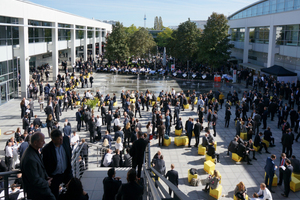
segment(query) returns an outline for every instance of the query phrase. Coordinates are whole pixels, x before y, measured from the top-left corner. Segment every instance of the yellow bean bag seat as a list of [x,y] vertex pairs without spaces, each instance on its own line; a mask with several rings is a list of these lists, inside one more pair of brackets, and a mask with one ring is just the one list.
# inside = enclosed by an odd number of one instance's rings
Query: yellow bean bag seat
[[188,169],[188,182],[190,183],[192,179],[193,178],[198,179],[198,174],[191,175],[193,174],[190,173],[190,169]]
[[261,148],[259,147],[253,146],[254,150],[257,151]]
[[154,106],[155,102],[156,101],[152,101],[152,106]]
[[74,79],[74,76],[71,76],[71,79]]
[[164,139],[163,142],[164,147],[165,146],[169,146],[171,143],[171,138],[167,139]]
[[130,99],[130,104],[131,102],[135,103],[136,101],[136,99],[134,98],[132,99]]
[[296,179],[298,178],[292,177],[290,184],[290,189],[294,192],[296,192],[300,190],[300,180]]
[[69,91],[70,88],[66,88],[65,90],[66,92]]
[[184,146],[188,145],[189,141],[189,138],[186,136],[181,136],[182,140],[182,145]]
[[187,136],[182,136],[180,137],[175,137],[174,142],[175,145],[178,146],[182,146],[183,145],[184,146],[188,144],[189,140]]
[[[273,183],[272,181],[272,186],[277,186],[278,180],[278,178],[276,174],[274,172]],[[269,181],[268,179],[268,183],[269,185]],[[265,175],[266,177],[266,172]]]
[[207,155],[207,152],[205,155],[205,159],[206,161],[211,160],[213,162],[215,162],[215,158],[214,160],[211,156]]
[[189,104],[185,104],[187,105],[183,105],[184,109],[189,109]]
[[300,179],[300,174],[292,173],[292,177],[294,177],[298,179],[299,181]]
[[243,140],[247,140],[247,132],[241,132],[240,134],[240,138]]
[[240,162],[242,160],[242,156],[241,158],[238,154],[235,153],[232,153],[232,160],[237,161],[235,162]]
[[[222,177],[221,173],[217,170],[216,171],[218,172],[220,179],[219,184],[221,184]],[[213,175],[213,174],[214,173],[210,174]]]
[[210,160],[206,161],[204,163],[204,171],[208,173],[208,174],[212,174],[215,169],[215,163]]
[[268,141],[264,140],[263,139],[262,143],[265,143],[268,148],[270,145],[270,143]]
[[[246,200],[250,199],[249,198],[247,194],[246,193],[245,198]],[[239,199],[238,199],[234,194],[234,200],[241,200]]]
[[201,145],[199,145],[198,148],[198,154],[201,155],[205,155],[206,151],[206,147],[204,147]]
[[182,129],[179,130],[175,129],[175,135],[177,136],[181,136],[182,132]]
[[182,145],[182,141],[181,137],[175,137],[174,140],[174,144],[177,146],[181,146]]
[[58,96],[60,100],[62,100],[64,96]]
[[157,97],[157,101],[160,102],[160,97]]
[[80,101],[76,101],[76,106],[79,106],[80,105]]
[[217,185],[219,186],[215,189],[211,189],[210,187],[209,195],[216,199],[219,199],[221,197],[222,193],[222,186],[221,185]]
[[115,108],[117,106],[117,102],[114,102],[113,105]]

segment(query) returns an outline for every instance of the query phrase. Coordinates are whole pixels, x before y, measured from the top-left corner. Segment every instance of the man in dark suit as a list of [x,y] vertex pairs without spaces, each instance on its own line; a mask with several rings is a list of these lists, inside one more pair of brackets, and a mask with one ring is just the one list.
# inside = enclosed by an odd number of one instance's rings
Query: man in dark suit
[[28,131],[30,124],[28,120],[28,116],[26,114],[23,119],[23,127],[24,131]]
[[57,198],[59,194],[59,186],[62,182],[66,184],[72,178],[71,161],[71,152],[70,141],[68,137],[63,137],[61,131],[57,129],[51,131],[51,141],[42,149],[43,159],[47,173],[47,174],[53,178],[50,187],[51,191],[54,195]]
[[85,169],[88,169],[88,150],[89,146],[88,146],[86,142],[85,144],[85,139],[83,139],[85,138],[81,139],[81,141],[80,145],[84,145],[83,146],[81,150],[80,155],[82,157],[82,161],[83,159],[85,163],[84,162],[85,166]]
[[115,177],[115,175],[116,173],[114,168],[110,168],[107,173],[108,175],[108,177],[105,177],[103,180],[103,187],[104,189],[103,200],[108,200],[115,199],[115,197],[122,183],[120,180],[120,177]]
[[220,163],[219,158],[219,154],[216,154],[215,150],[216,152],[216,150],[214,146],[215,143],[213,141],[212,143],[208,145],[207,150],[207,155],[211,156],[213,159],[216,158],[218,163],[219,161]]
[[60,120],[59,115],[60,117],[60,106],[58,102],[59,101],[55,101],[54,112],[56,120],[59,121]]
[[121,167],[122,165],[122,157],[120,155],[120,150],[118,149],[115,150],[115,155],[113,155],[112,160],[112,165],[111,163],[112,167]]
[[195,147],[198,147],[199,143],[199,140],[201,128],[201,124],[199,122],[199,118],[198,120],[197,118],[196,123],[194,127],[195,141],[196,139]]
[[140,118],[142,118],[140,108],[141,101],[139,98],[137,102],[136,100],[135,107],[135,119],[136,117],[137,111],[139,114]]
[[[174,164],[171,164],[171,170],[169,170],[165,176],[167,178],[168,178],[171,183],[173,183],[177,188],[178,186],[178,172],[173,169],[175,168]],[[169,193],[171,197],[172,191],[169,187]]]
[[275,141],[274,143],[274,137],[272,137],[272,131],[271,133],[270,128],[269,126],[265,132],[264,130],[264,140],[268,141],[270,143],[270,147],[274,147],[275,145],[274,146]]
[[268,113],[267,107],[264,107],[264,110],[262,115],[263,125],[263,129],[266,129],[267,125],[267,121]]
[[24,188],[27,193],[27,199],[38,200],[42,199],[49,200],[56,200],[55,196],[51,192],[49,186],[53,180],[48,175],[45,169],[45,167],[39,152],[39,149],[42,148],[45,143],[44,138],[46,137],[41,133],[35,133],[31,138],[31,143],[24,153],[21,159],[21,163],[22,179],[24,184]]
[[63,130],[64,136],[66,136],[70,138],[71,136],[71,127],[70,123],[66,122],[65,121]]
[[236,137],[235,136],[234,140],[231,141],[228,147],[228,150],[227,155],[229,155],[229,152],[234,153],[238,152],[237,151],[238,145],[238,141],[237,143],[238,138]]
[[[177,102],[175,107],[174,110],[174,126],[175,124],[179,119],[179,117],[180,111],[179,102]],[[175,119],[176,117],[176,121]]]
[[[271,157],[269,157],[267,158],[265,167],[264,167],[266,175],[265,178],[265,184],[267,185],[268,185],[268,189],[271,191],[269,192],[276,193],[271,189],[272,187],[273,179],[275,171],[278,168],[276,167],[274,162],[276,158],[276,155],[272,154]],[[270,184],[269,185],[268,184],[268,180]]]
[[77,131],[80,131],[81,127],[81,113],[79,108],[78,111],[76,113],[77,129]]
[[40,118],[37,117],[37,115],[35,115],[35,119],[33,120],[33,124],[34,126],[39,125],[39,128],[42,124],[42,123],[40,119]]
[[155,170],[157,170],[160,174],[164,176],[165,174],[166,169],[165,165],[165,161],[163,159],[163,155],[161,155],[158,157],[159,158],[155,160],[153,164]]
[[209,144],[208,134],[206,132],[205,134],[202,138],[202,144],[200,144],[204,147],[207,147]]
[[282,194],[281,195],[285,197],[288,197],[290,190],[291,175],[293,171],[293,166],[291,165],[291,161],[288,159],[286,159],[285,162],[286,167],[283,171],[283,175],[284,189],[284,193]]
[[225,114],[225,127],[229,128],[227,127],[229,127],[229,123],[231,114],[230,107],[228,107]]
[[190,119],[188,120],[186,125],[187,135],[189,139],[189,142],[188,147],[191,147],[190,142],[191,144],[192,135],[193,127],[194,125],[192,121],[192,118],[188,118]]
[[101,108],[102,123],[104,125],[106,125],[106,110],[104,102]]
[[252,165],[250,162],[249,153],[249,149],[247,149],[246,145],[248,144],[245,142],[243,143],[239,143],[237,150],[237,154],[241,157],[246,160],[248,165]]
[[291,163],[293,167],[293,173],[294,173],[299,175],[300,173],[300,161],[297,159],[296,159],[295,155],[292,155],[291,162]]
[[262,143],[262,134],[261,131],[258,135],[257,133],[254,140],[254,146],[259,147],[258,153],[262,154],[261,153],[263,147],[264,147],[266,151],[266,153],[270,153],[267,148],[266,144],[264,143]]
[[139,131],[137,134],[138,140],[135,141],[132,146],[130,150],[130,154],[132,158],[132,168],[135,170],[138,165],[138,175],[136,176],[140,177],[141,175],[141,170],[144,158],[144,155],[145,149],[149,141],[144,139],[143,137],[143,133]]
[[108,114],[106,116],[107,130],[107,132],[108,130],[110,134],[111,130],[111,126],[112,120],[111,111],[108,111]]
[[124,140],[124,134],[122,130],[121,132],[121,127],[118,126],[117,128],[118,132],[117,130],[115,133],[114,141],[116,141],[119,136],[123,142]]
[[286,154],[284,153],[282,153],[280,158],[279,173],[279,180],[278,184],[279,186],[282,185],[283,175],[283,167],[287,167],[286,166],[285,162],[287,158],[286,159]]
[[155,110],[152,116],[152,134],[154,137],[155,133],[155,129],[157,126],[157,111]]

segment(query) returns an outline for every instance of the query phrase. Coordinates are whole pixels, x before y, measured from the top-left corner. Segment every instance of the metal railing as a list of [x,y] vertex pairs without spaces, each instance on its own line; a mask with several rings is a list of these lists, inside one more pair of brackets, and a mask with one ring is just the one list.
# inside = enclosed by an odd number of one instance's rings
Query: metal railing
[[[104,147],[100,144],[96,144],[85,142],[90,146],[92,146],[96,147],[96,150],[97,154],[96,152],[97,163],[97,167],[101,167],[101,162],[102,158],[106,152],[107,148],[108,147]],[[114,147],[115,141],[111,141],[111,145],[110,149],[114,149]]]
[[[164,199],[164,200],[168,199],[173,200],[188,200],[192,199],[187,196],[177,187],[163,176],[152,167],[151,166],[151,158],[150,143],[149,143],[146,148],[145,152],[143,169],[144,185],[145,187],[143,199],[146,200],[160,200]],[[167,192],[166,188],[172,190],[174,194],[174,197],[172,198],[168,191]],[[167,186],[165,188],[162,183]]]
[[79,157],[82,149],[85,143],[81,143],[83,144],[78,145],[75,147],[74,148],[72,152],[71,162],[71,166],[73,175],[73,177],[75,177],[79,179],[81,179],[81,177],[83,173],[83,164],[82,166],[83,161],[79,159],[81,158]]
[[[9,192],[10,187],[14,182],[17,178],[17,174],[21,173],[20,169],[15,171],[1,172],[0,175],[1,178],[2,176],[2,180],[0,180],[0,184],[4,187],[0,189],[1,194],[0,196],[0,200],[1,199],[9,200],[10,195]],[[21,194],[22,192],[24,195],[25,198],[25,192],[22,190],[17,191]],[[3,191],[5,193],[2,195]],[[14,194],[13,192],[12,194]]]

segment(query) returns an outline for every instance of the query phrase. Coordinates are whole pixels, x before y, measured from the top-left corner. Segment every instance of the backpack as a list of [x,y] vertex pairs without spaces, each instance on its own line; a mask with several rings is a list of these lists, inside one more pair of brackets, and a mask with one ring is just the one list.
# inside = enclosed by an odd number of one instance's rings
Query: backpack
[[168,140],[169,138],[169,136],[165,134],[164,137],[164,139]]
[[191,186],[198,186],[200,181],[198,180],[200,179],[192,178],[191,182],[190,183]]

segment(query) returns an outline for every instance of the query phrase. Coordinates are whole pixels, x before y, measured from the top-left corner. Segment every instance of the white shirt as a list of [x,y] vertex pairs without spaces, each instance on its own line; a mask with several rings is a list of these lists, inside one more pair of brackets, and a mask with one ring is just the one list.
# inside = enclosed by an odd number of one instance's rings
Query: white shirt
[[79,136],[77,135],[74,136],[72,133],[71,138],[71,144],[74,145],[79,141]]
[[86,97],[91,98],[93,96],[88,92],[86,92]]
[[6,146],[5,156],[8,157],[13,157],[13,153],[12,148],[11,146]]
[[259,196],[263,195],[263,198],[259,198],[262,200],[268,200],[266,199],[270,200],[274,200],[272,198],[271,192],[267,189],[269,188],[265,188],[265,190],[261,190],[261,188],[258,193]]
[[106,167],[108,167],[112,161],[112,159],[113,155],[111,153],[107,153],[104,158],[103,165]]
[[29,103],[29,101],[27,100],[25,100],[25,104],[26,108]]
[[99,118],[96,118],[96,125],[97,127],[102,126],[102,120],[99,116]]
[[120,143],[115,143],[115,148],[120,150],[121,152],[123,150],[123,146],[122,142]]
[[119,118],[115,118],[117,119],[114,119],[114,122],[115,126],[120,126],[121,124]]

